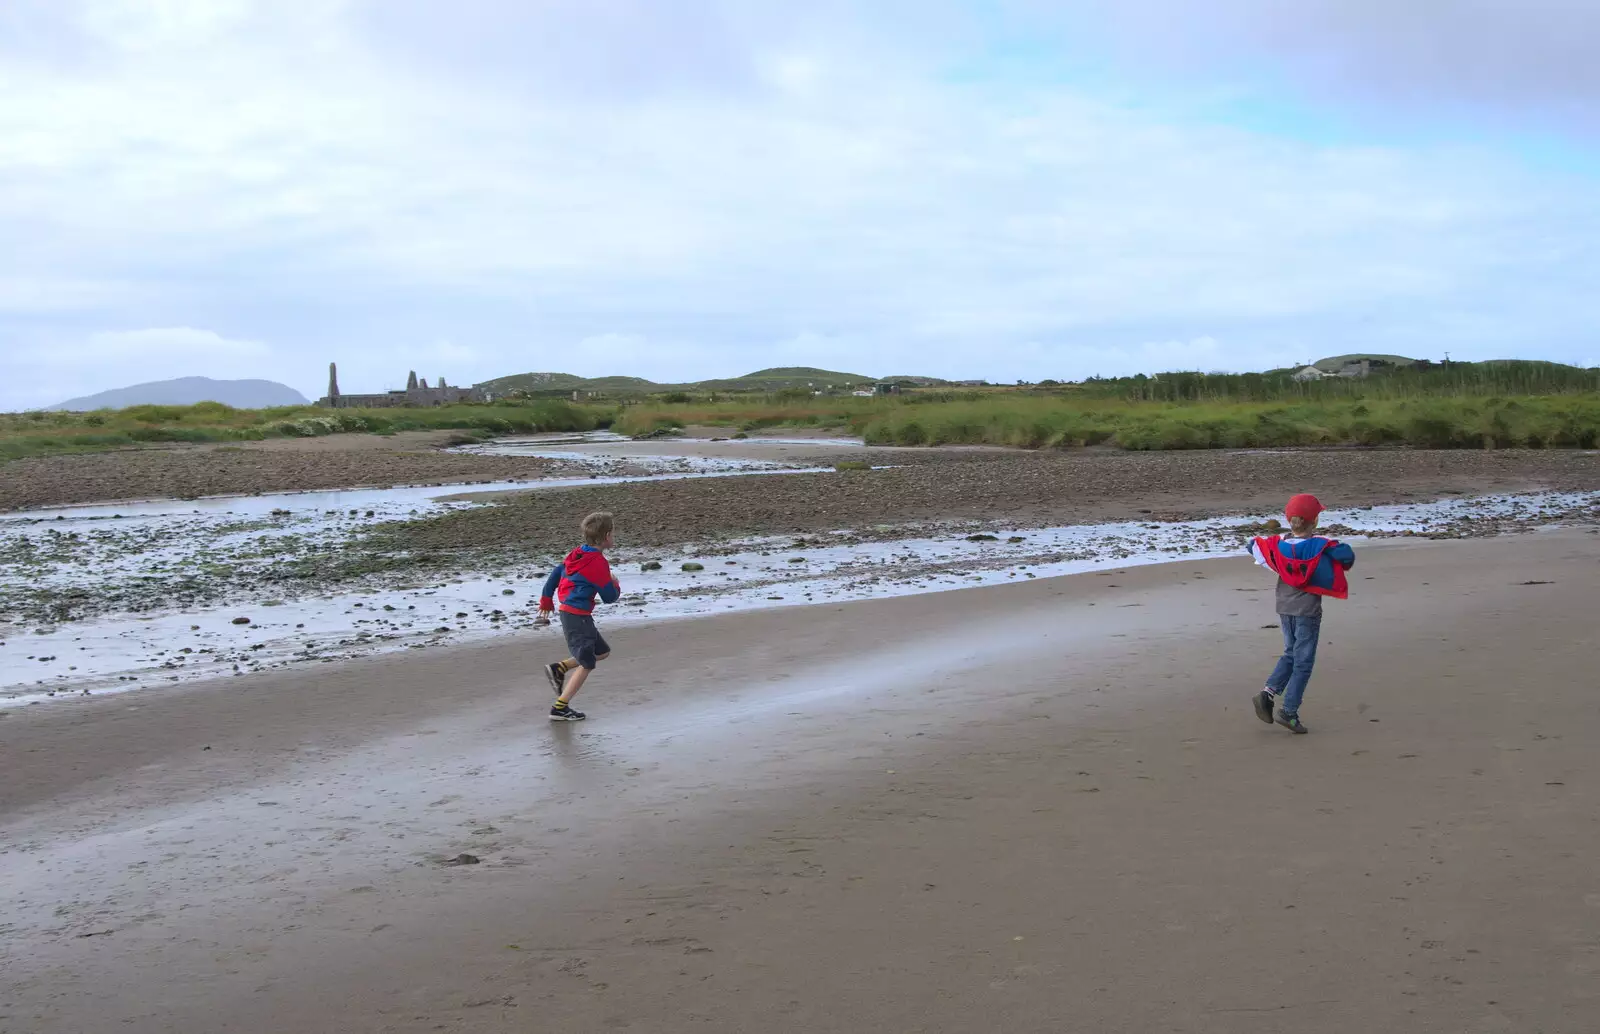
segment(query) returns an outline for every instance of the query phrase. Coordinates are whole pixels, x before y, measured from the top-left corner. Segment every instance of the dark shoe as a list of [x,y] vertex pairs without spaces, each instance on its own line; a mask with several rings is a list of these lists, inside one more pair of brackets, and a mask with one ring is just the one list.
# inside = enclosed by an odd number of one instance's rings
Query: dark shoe
[[582,712],[578,711],[567,705],[556,704],[552,706],[548,719],[554,722],[559,721],[573,722],[586,720],[586,715]]
[[1280,725],[1298,735],[1306,734],[1310,731],[1300,720],[1297,716],[1284,716],[1280,714],[1276,721]]
[[1252,698],[1253,707],[1256,715],[1261,722],[1271,725],[1274,721],[1273,715],[1275,698],[1270,691],[1264,689]]
[[555,693],[559,697],[564,688],[565,675],[560,662],[553,662],[544,668]]

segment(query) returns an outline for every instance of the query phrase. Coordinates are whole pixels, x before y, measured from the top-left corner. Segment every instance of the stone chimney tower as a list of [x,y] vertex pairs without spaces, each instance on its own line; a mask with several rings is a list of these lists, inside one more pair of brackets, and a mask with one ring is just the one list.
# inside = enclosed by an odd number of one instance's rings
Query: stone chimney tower
[[414,391],[418,389],[418,380],[415,371],[409,371],[406,391]]
[[337,378],[337,374],[336,363],[329,362],[329,374],[328,389],[327,393],[330,403],[336,404],[340,394]]

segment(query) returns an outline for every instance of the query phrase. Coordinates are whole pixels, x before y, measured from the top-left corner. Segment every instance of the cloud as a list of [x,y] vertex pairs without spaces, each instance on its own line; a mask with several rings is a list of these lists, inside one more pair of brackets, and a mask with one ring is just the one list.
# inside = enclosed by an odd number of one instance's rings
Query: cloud
[[230,338],[211,330],[188,327],[164,327],[115,331],[98,331],[78,337],[61,337],[46,347],[32,348],[6,362],[13,375],[5,386],[12,408],[19,409],[50,405],[63,399],[133,384],[199,374],[222,379],[273,377],[273,350],[263,342]]
[[[317,394],[333,360],[348,391],[397,386],[410,368],[457,383],[535,369],[695,380],[780,364],[1011,380],[1127,372],[1174,364],[1241,368],[1358,349],[1577,357],[1590,351],[1600,191],[1593,179],[1527,162],[1492,134],[1451,143],[1309,142],[1043,77],[1011,77],[983,11],[957,4],[801,5],[637,0],[264,2],[15,0],[0,11],[0,409],[20,404],[44,368],[82,394],[144,363],[217,376],[268,376]],[[1275,43],[1389,64],[1405,14],[1308,0],[1299,22],[1243,0],[1218,0],[1214,23],[1200,24],[1175,1],[1127,0],[1139,23],[1095,23],[1148,58],[1152,25],[1170,25],[1215,64]],[[1065,63],[1075,51],[1046,32],[1060,16],[1013,0],[1010,15]]]
[[85,344],[58,360],[66,362],[117,360],[141,362],[166,362],[174,359],[187,360],[198,357],[210,360],[267,356],[271,351],[261,342],[232,339],[213,331],[188,327],[164,327],[125,331],[100,332],[90,335]]
[[0,317],[81,311],[107,306],[127,299],[133,293],[130,284],[67,278],[45,278],[23,275],[0,276]]
[[[1212,74],[1227,68],[1237,83],[1239,68],[1271,68],[1281,81],[1297,85],[1319,100],[1379,102],[1437,116],[1441,106],[1467,113],[1506,115],[1592,132],[1600,129],[1600,7],[1586,0],[1316,0],[1209,0],[1089,0],[1072,8],[1074,22],[1109,30],[1125,57],[1154,56],[1170,66]],[[1032,17],[1046,15],[1050,7],[1033,0],[1019,0],[1011,10]]]

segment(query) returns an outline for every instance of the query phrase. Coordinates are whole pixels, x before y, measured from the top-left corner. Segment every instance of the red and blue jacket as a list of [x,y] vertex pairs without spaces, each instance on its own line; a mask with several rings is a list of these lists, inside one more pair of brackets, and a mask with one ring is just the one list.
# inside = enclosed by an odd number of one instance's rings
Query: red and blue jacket
[[1355,557],[1351,546],[1318,535],[1302,539],[1275,535],[1252,540],[1250,551],[1256,562],[1278,574],[1281,580],[1293,588],[1315,595],[1344,599],[1348,598],[1348,584],[1346,570],[1353,566]]
[[609,564],[602,552],[591,546],[586,545],[574,550],[548,576],[543,589],[540,603],[541,609],[552,609],[559,600],[559,611],[576,615],[591,615],[597,602],[615,603],[621,594],[620,583],[612,574]]

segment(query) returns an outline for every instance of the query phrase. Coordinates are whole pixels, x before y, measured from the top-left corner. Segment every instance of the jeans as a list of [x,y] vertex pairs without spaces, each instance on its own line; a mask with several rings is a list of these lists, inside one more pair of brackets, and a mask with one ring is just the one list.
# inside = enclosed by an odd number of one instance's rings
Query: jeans
[[1296,717],[1314,667],[1320,634],[1321,617],[1280,616],[1284,640],[1284,652],[1266,683],[1266,687],[1281,698],[1281,714],[1286,717]]

